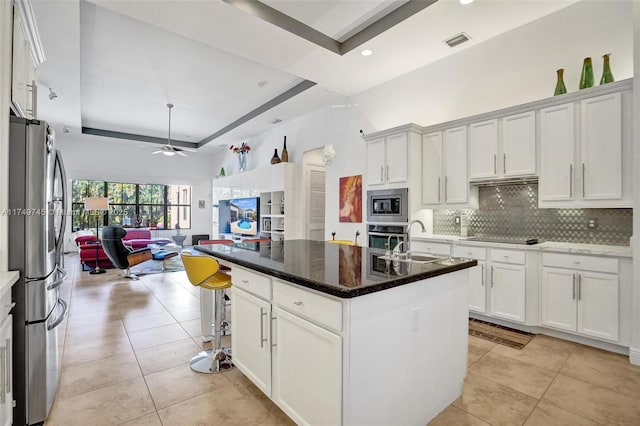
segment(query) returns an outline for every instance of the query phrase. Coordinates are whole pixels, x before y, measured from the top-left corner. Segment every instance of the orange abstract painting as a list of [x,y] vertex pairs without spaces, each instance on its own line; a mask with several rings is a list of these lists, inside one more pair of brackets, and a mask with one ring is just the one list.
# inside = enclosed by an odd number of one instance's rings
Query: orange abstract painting
[[357,176],[342,177],[339,182],[340,186],[339,220],[339,222],[349,222],[362,223],[362,175],[355,175]]

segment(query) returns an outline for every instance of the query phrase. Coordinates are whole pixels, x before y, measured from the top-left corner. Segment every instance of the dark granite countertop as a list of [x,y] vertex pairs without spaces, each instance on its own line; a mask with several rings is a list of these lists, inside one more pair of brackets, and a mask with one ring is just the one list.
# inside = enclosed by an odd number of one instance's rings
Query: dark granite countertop
[[352,298],[471,267],[478,265],[476,260],[460,258],[445,258],[433,263],[414,263],[386,261],[377,257],[384,255],[384,251],[363,247],[334,244],[322,241],[304,240],[287,240],[262,243],[245,243],[206,245],[197,245],[194,249],[220,259],[290,282],[325,293],[343,298]]

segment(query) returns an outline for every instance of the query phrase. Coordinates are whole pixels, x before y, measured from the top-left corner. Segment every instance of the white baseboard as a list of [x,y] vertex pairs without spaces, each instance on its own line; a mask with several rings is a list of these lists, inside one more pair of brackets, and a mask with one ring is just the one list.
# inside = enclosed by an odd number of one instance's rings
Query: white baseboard
[[629,351],[629,355],[630,363],[634,365],[639,365],[640,367],[640,348],[630,348]]

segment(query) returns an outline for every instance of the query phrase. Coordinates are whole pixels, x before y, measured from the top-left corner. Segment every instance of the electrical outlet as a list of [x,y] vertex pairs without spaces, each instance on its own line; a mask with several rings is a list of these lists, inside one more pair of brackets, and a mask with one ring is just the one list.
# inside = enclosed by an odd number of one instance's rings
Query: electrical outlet
[[596,218],[589,218],[588,221],[588,228],[591,229],[597,229],[598,227],[598,219]]
[[454,223],[457,225],[461,224],[460,223],[460,216],[455,216],[454,219]]

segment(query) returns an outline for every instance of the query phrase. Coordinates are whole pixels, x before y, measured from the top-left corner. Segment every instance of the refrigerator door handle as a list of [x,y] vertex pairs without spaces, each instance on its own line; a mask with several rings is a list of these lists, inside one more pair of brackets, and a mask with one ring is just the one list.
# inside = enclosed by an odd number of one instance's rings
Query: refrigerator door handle
[[62,159],[62,156],[59,150],[56,150],[55,161],[55,165],[54,169],[58,168],[60,172],[61,186],[62,193],[61,196],[62,208],[62,212],[53,212],[53,214],[61,214],[62,216],[59,233],[56,237],[56,251],[61,255],[64,251],[64,235],[66,226],[67,214],[66,216],[67,204],[67,188],[66,173]]
[[52,330],[62,323],[62,322],[67,311],[68,306],[66,302],[62,299],[58,299],[58,303],[62,305],[63,309],[63,312],[56,319],[51,322],[47,324],[47,330]]
[[52,284],[47,287],[47,290],[52,290],[61,286],[63,282],[66,278],[68,275],[67,271],[66,271],[58,265],[56,265],[56,271],[57,277]]

